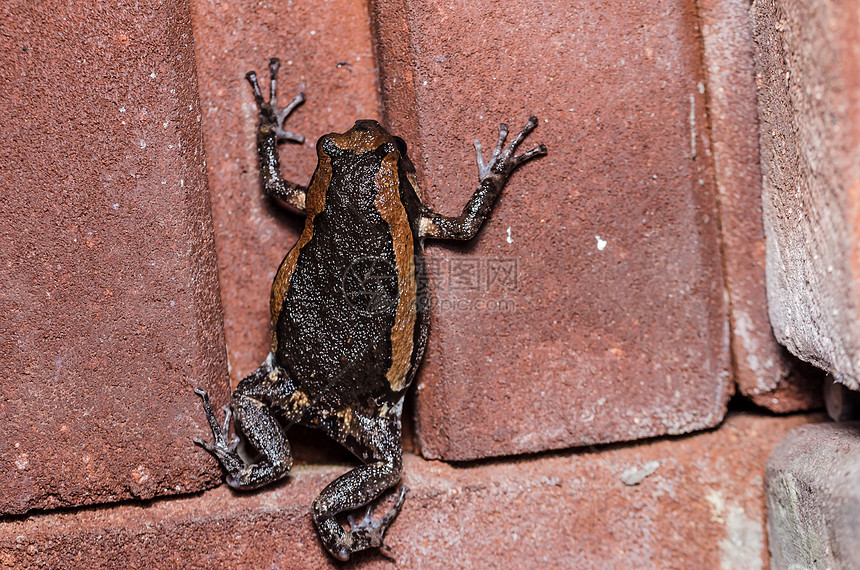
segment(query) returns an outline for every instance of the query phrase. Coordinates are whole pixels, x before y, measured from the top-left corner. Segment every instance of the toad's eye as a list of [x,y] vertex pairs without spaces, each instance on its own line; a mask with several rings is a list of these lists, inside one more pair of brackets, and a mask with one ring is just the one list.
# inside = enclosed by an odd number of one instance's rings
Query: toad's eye
[[394,136],[396,137],[393,137],[396,144],[398,150],[401,155],[405,155],[407,151],[407,146],[405,142],[402,138],[398,137]]

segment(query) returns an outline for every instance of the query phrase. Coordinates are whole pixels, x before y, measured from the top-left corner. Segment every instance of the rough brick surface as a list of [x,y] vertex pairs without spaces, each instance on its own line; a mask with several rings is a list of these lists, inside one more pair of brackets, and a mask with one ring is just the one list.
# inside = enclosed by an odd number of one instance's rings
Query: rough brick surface
[[790,433],[774,450],[768,461],[766,481],[767,495],[768,529],[772,566],[775,570],[803,568],[814,569],[839,568],[860,568],[860,422],[803,426]]
[[105,6],[83,2],[64,4],[13,0],[0,6],[4,40],[0,49],[0,113],[4,127],[0,136],[0,242],[0,351],[3,355],[0,455],[0,512],[8,513],[199,490],[218,482],[219,473],[208,456],[192,444],[189,435],[203,432],[206,424],[192,386],[226,389],[226,365],[197,99],[189,9],[183,1]]
[[765,280],[765,245],[761,208],[761,172],[759,162],[759,136],[753,54],[754,48],[750,33],[749,0],[698,0],[708,87],[708,103],[717,186],[719,194],[725,275],[730,301],[731,338],[735,379],[741,392],[758,404],[779,413],[822,406],[822,375],[790,355],[775,339],[768,319]]
[[[676,439],[607,448],[598,453],[584,451],[458,467],[406,456],[403,482],[411,488],[403,510],[385,538],[396,554],[397,568],[747,568],[767,568],[763,475],[767,453],[790,429],[819,417],[803,416],[781,418],[732,415],[718,430]],[[310,520],[309,505],[322,486],[344,468],[328,468],[296,471],[286,483],[256,492],[236,494],[222,487],[196,497],[156,502],[145,507],[130,505],[70,513],[48,514],[0,524],[0,565],[33,567],[226,568],[272,567],[289,568],[341,567],[324,554]],[[390,568],[395,565],[376,552],[355,556],[355,568]]]
[[628,2],[540,3],[451,3],[431,1],[378,0],[373,7],[386,122],[411,144],[411,154],[420,171],[426,200],[443,213],[458,213],[478,184],[472,140],[479,137],[491,149],[499,120],[519,129],[530,112],[542,120],[527,144],[547,143],[550,155],[517,171],[479,237],[472,245],[430,245],[431,284],[436,294],[428,353],[418,384],[416,411],[422,453],[433,458],[464,459],[579,445],[585,440],[616,441],[700,429],[720,422],[732,387],[729,376],[728,330],[722,273],[695,3],[675,0],[632,5]]
[[764,180],[763,195],[765,233],[767,240],[767,281],[770,317],[776,337],[795,355],[830,372],[839,382],[860,390],[860,319],[857,311],[860,300],[860,166],[856,150],[860,145],[860,3],[853,1],[756,0],[752,7],[753,36],[756,43],[756,62]]
[[379,100],[366,2],[347,0],[336,2],[245,2],[215,3],[198,0],[192,2],[194,12],[195,44],[208,166],[229,361],[234,382],[255,369],[268,353],[270,341],[269,298],[273,277],[282,259],[296,241],[305,219],[281,208],[264,197],[259,182],[255,138],[257,118],[253,96],[244,76],[248,70],[256,69],[267,92],[269,57],[276,56],[283,60],[278,82],[283,103],[289,102],[301,86],[308,99],[289,119],[289,129],[307,137],[304,145],[282,144],[282,169],[287,178],[306,185],[316,165],[315,142],[321,136],[333,131],[344,132],[359,118],[379,118]]

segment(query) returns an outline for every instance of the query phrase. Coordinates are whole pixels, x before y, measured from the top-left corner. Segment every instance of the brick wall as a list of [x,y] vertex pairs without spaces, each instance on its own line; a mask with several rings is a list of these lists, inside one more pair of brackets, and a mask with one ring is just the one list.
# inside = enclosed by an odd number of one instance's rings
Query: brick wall
[[[762,195],[766,244],[766,269],[769,313],[775,336],[793,353],[829,372],[826,395],[828,415],[837,419],[860,419],[860,371],[858,358],[858,195],[860,178],[860,2],[823,2],[754,0],[751,11],[752,35],[754,41],[763,174]],[[774,568],[855,568],[860,566],[860,428],[857,422],[806,427],[790,434],[770,456],[766,475],[768,522]]]
[[[404,480],[412,492],[387,538],[401,567],[508,567],[512,562],[550,567],[766,567],[768,560],[763,481],[768,452],[791,428],[821,420],[821,375],[784,348],[853,385],[854,236],[855,163],[847,151],[857,141],[857,52],[848,18],[791,36],[797,2],[761,2],[751,11],[745,0],[543,3],[355,1],[122,4],[109,9],[78,3],[63,7],[15,0],[0,7],[6,41],[0,48],[0,112],[5,120],[0,153],[4,250],[0,253],[2,381],[0,463],[7,483],[0,492],[0,563],[8,566],[303,567],[333,564],[316,539],[308,508],[316,492],[354,461],[310,432],[291,431],[299,464],[286,482],[252,493],[235,494],[223,486],[214,460],[190,441],[208,432],[194,386],[206,387],[219,405],[269,351],[268,296],[274,271],[302,228],[302,220],[267,201],[259,190],[254,143],[255,107],[243,73],[281,57],[281,90],[304,89],[309,99],[291,118],[290,128],[307,136],[305,145],[284,145],[281,156],[287,178],[306,181],[315,167],[314,143],[324,133],[347,130],[356,118],[377,118],[407,141],[427,202],[444,213],[459,211],[477,183],[472,139],[491,147],[499,121],[518,127],[532,113],[541,119],[530,141],[547,143],[549,155],[515,173],[482,233],[469,245],[427,244],[435,300],[430,345],[407,409]],[[806,94],[803,60],[787,56],[818,40],[817,29],[843,48]],[[832,203],[818,165],[831,154],[839,158],[823,171],[845,194]],[[823,137],[819,117],[834,118],[838,137]],[[357,565],[390,565],[380,553],[365,553]],[[829,313],[827,329],[813,331],[811,315]],[[814,85],[839,85],[819,102]],[[792,287],[798,266],[806,273],[805,288]],[[821,305],[795,309],[824,289]],[[830,253],[840,282],[825,278]],[[810,150],[798,129],[820,135]],[[830,233],[810,239],[823,218]],[[856,11],[847,1],[832,10]]]

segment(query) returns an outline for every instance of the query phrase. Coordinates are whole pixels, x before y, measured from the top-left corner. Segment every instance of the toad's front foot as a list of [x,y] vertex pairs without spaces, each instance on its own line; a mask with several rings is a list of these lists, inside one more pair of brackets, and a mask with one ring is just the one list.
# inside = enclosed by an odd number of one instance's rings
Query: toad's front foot
[[499,124],[499,136],[497,144],[490,159],[489,163],[485,162],[480,141],[475,139],[474,144],[476,149],[480,180],[482,182],[495,178],[503,183],[517,167],[533,158],[547,154],[546,146],[541,144],[529,151],[518,156],[515,154],[517,149],[530,132],[536,128],[538,120],[535,116],[531,116],[524,127],[507,147],[503,147],[509,131],[508,125],[504,123]]
[[257,78],[256,72],[252,70],[245,75],[252,87],[260,118],[260,129],[271,129],[277,136],[278,140],[288,140],[300,143],[304,142],[304,136],[290,132],[284,129],[284,122],[291,112],[305,100],[304,94],[300,91],[284,109],[277,109],[277,75],[280,65],[279,58],[271,58],[269,63],[270,77],[270,99],[267,103],[263,97]]

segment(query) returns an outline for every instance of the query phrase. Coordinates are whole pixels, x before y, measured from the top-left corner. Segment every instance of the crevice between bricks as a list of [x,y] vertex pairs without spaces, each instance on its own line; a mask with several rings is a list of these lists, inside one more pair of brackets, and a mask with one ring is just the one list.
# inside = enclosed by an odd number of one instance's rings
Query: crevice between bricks
[[[718,165],[722,159],[719,141],[730,133],[721,134],[715,132],[714,118],[720,114],[714,107],[714,89],[722,89],[720,82],[711,77],[712,66],[717,67],[724,73],[737,73],[735,66],[742,65],[735,61],[726,62],[724,57],[717,53],[709,55],[705,37],[705,27],[709,24],[713,27],[731,27],[734,15],[712,16],[713,21],[707,22],[703,11],[714,13],[727,7],[709,6],[707,0],[696,0],[696,10],[700,65],[704,77],[707,129],[710,134],[711,164],[715,184],[718,236],[729,327],[729,340],[733,395],[745,398],[760,409],[768,410],[770,406],[778,413],[794,412],[800,409],[817,410],[823,408],[823,401],[820,396],[825,373],[806,363],[793,355],[773,338],[773,345],[778,347],[777,359],[783,364],[772,365],[769,371],[774,372],[781,367],[784,376],[775,380],[773,388],[768,391],[759,392],[744,385],[737,349],[742,342],[737,321],[737,292],[745,289],[742,280],[743,268],[733,266],[729,259],[730,246],[726,238],[728,230],[725,223],[727,203],[733,201]],[[741,176],[733,169],[738,166],[730,153],[726,160],[730,176]],[[730,128],[733,119],[723,117],[722,121]],[[754,68],[749,78],[750,84],[755,84]],[[761,185],[762,170],[757,169],[758,179]],[[743,50],[739,49],[732,57],[742,56]],[[731,286],[733,278],[737,280],[736,289]],[[752,35],[751,24],[747,19],[746,23]],[[756,141],[759,149],[758,131],[756,127]],[[745,6],[748,13],[750,3],[746,1]],[[805,405],[796,405],[803,400],[807,400]],[[708,36],[719,36],[718,32],[713,32]],[[756,125],[758,125],[758,112],[756,112]],[[737,6],[728,6],[730,11]],[[724,115],[728,109],[722,109]]]
[[722,272],[722,289],[726,303],[726,317],[728,324],[731,382],[732,386],[730,400],[740,391],[737,381],[738,375],[737,357],[734,347],[735,324],[734,319],[732,294],[729,285],[729,270],[727,256],[727,248],[724,237],[724,229],[723,194],[720,190],[721,182],[717,168],[718,154],[714,144],[712,102],[711,90],[712,84],[708,66],[703,27],[703,23],[701,0],[697,0],[695,5],[698,58],[705,88],[703,94],[706,113],[706,130],[710,135],[711,141],[710,171],[713,177],[716,209],[716,222],[718,234],[718,244],[720,255],[720,264]]
[[[201,497],[210,492],[225,485],[223,479],[217,485],[200,491],[157,496],[149,499],[125,499],[112,502],[95,503],[78,506],[61,507],[50,509],[33,509],[21,514],[10,514],[0,516],[0,524],[38,519],[42,517],[52,517],[57,515],[70,514],[74,515],[83,513],[109,511],[119,507],[132,507],[147,508],[159,504],[180,500]],[[241,490],[229,489],[233,494],[241,496],[276,490],[289,485],[295,476],[309,476],[321,474],[327,474],[340,470],[344,471],[355,465],[341,463],[323,463],[321,464],[304,464],[294,467],[290,475],[267,486],[263,489]],[[354,464],[358,465],[358,459]]]
[[[777,418],[784,418],[806,416],[813,418],[812,422],[821,422],[826,421],[826,416],[822,413],[813,413],[811,416],[809,411],[800,411],[789,413],[778,413],[756,405],[748,399],[737,395],[730,400],[729,409],[720,423],[712,427],[677,435],[661,435],[633,440],[598,444],[592,444],[588,446],[567,448],[460,461],[441,461],[457,469],[466,469],[476,467],[509,463],[537,461],[544,458],[551,457],[599,456],[606,452],[625,449],[634,449],[638,447],[646,447],[660,441],[668,441],[679,442],[695,438],[705,433],[713,433],[719,431],[732,417],[745,415],[750,416]],[[616,473],[620,475],[621,469],[613,469]],[[736,402],[734,406],[730,404]]]
[[[404,453],[404,456],[412,456],[426,462],[440,462],[459,470],[498,465],[521,463],[533,463],[548,458],[566,458],[596,456],[615,450],[644,448],[658,441],[670,440],[676,442],[685,441],[705,433],[717,432],[732,416],[741,415],[780,418],[805,415],[809,413],[779,414],[757,406],[747,399],[736,398],[731,402],[737,402],[719,425],[704,430],[672,436],[658,436],[630,441],[591,445],[587,447],[568,448],[461,461],[444,461],[423,458],[419,453]],[[106,511],[123,506],[146,508],[157,504],[202,496],[226,484],[222,482],[207,490],[156,497],[149,499],[126,499],[113,502],[45,509],[34,509],[22,514],[0,516],[0,524],[33,519],[60,514],[73,514]],[[231,491],[237,495],[244,496],[276,490],[290,485],[292,479],[347,470],[359,464],[359,459],[347,463],[333,462],[300,464],[295,467],[287,477],[263,488],[247,491]],[[609,464],[608,468],[621,480],[622,467]],[[813,415],[814,421],[825,421],[825,415]]]

